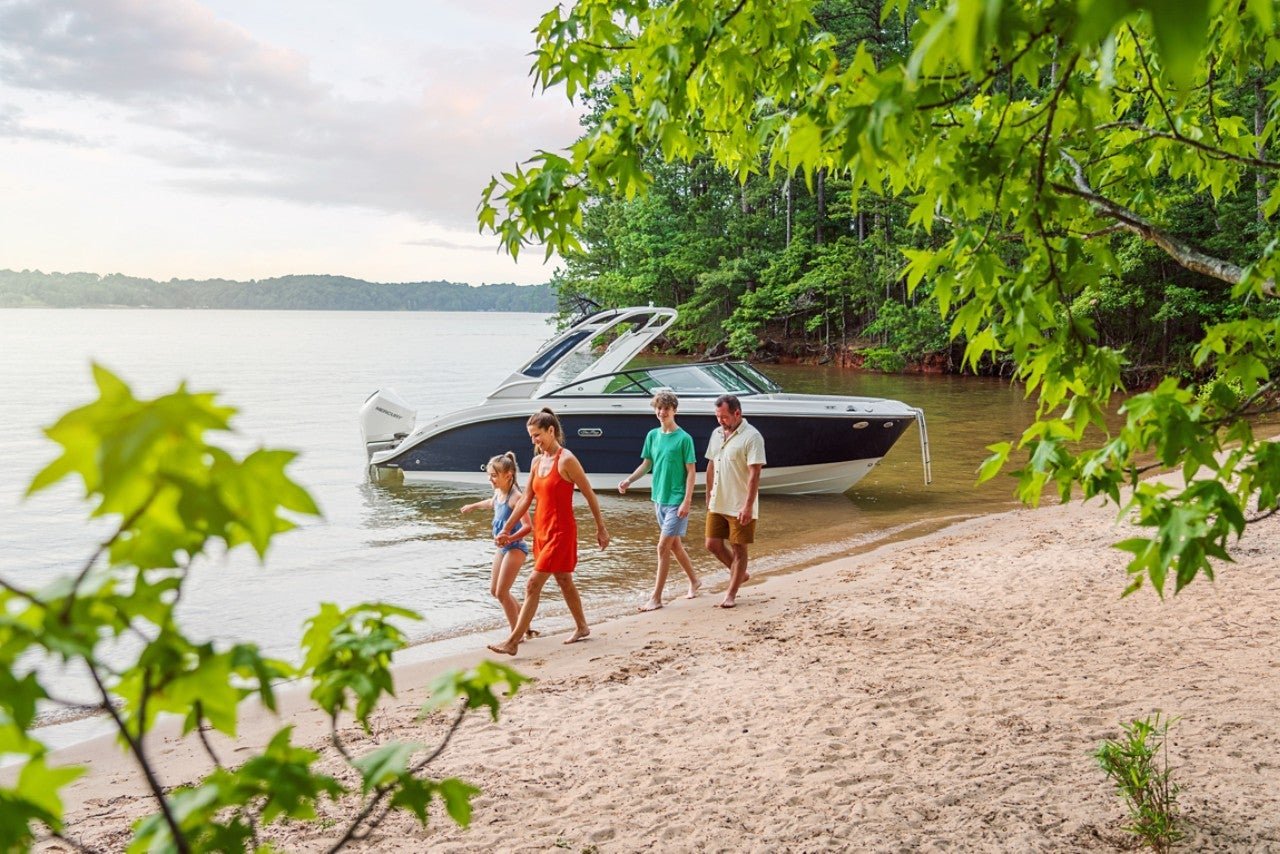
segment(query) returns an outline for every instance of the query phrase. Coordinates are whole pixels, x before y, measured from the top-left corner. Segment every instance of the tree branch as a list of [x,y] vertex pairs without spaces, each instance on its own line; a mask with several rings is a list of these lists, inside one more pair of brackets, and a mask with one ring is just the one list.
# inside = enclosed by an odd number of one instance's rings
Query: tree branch
[[178,823],[152,766],[146,755],[141,739],[135,739],[130,733],[127,725],[116,709],[94,663],[87,662],[89,672],[102,697],[102,706],[112,718],[116,726],[138,763],[150,790],[158,805],[171,834],[174,847],[182,854],[189,854],[190,846]]
[[[1050,185],[1057,191],[1088,201],[1098,215],[1114,220],[1125,229],[1156,245],[1183,267],[1233,285],[1241,283],[1245,276],[1245,270],[1234,263],[1208,255],[1160,228],[1136,213],[1094,191],[1078,162],[1068,152],[1060,151],[1060,156],[1072,167],[1074,186],[1055,183]],[[1270,296],[1277,296],[1275,279],[1267,279],[1262,286],[1263,292]]]
[[[342,837],[328,850],[328,854],[335,854],[350,841],[357,838],[357,831],[362,823],[369,817],[383,800],[395,787],[391,784],[385,784],[378,787],[373,795],[348,826]],[[409,774],[416,775],[442,753],[462,723],[469,709],[462,703],[442,741],[431,754],[408,769]],[[365,829],[361,836],[376,828],[390,811],[385,808]]]
[[1119,121],[1099,125],[1097,130],[1106,130],[1120,128],[1134,130],[1142,133],[1148,138],[1161,138],[1178,142],[1203,152],[1213,159],[1237,162],[1255,168],[1276,171],[1280,171],[1280,162],[1244,155],[1235,154],[1196,140],[1191,139],[1176,132],[1160,131],[1135,121]]

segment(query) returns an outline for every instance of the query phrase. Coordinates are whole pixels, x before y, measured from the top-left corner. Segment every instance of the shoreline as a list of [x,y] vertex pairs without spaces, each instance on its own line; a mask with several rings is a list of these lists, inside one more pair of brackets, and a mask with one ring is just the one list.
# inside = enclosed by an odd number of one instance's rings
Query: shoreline
[[[1123,807],[1089,755],[1102,739],[1117,737],[1120,723],[1160,709],[1180,719],[1170,736],[1170,757],[1190,830],[1188,850],[1280,850],[1280,717],[1275,704],[1280,670],[1280,583],[1270,557],[1280,551],[1280,516],[1252,526],[1215,584],[1202,580],[1162,603],[1148,587],[1123,600],[1125,555],[1109,546],[1126,536],[1111,507],[1077,502],[987,515],[793,571],[752,578],[734,610],[715,609],[716,593],[595,624],[591,639],[568,647],[555,635],[528,642],[510,664],[536,680],[504,704],[499,723],[473,715],[429,773],[434,778],[456,776],[480,787],[470,829],[458,829],[434,806],[429,828],[396,814],[359,850],[540,851],[560,847],[608,850],[802,850],[961,847],[1002,850],[1116,849],[1125,845]],[[90,761],[93,770],[67,791],[69,834],[93,846],[122,848],[130,818],[149,811],[132,767],[107,739],[58,752],[58,761]],[[434,743],[444,721],[416,718],[425,685],[436,673],[488,657],[483,649],[396,666],[399,697],[381,709],[377,736]],[[239,740],[215,745],[223,752],[260,744],[285,721],[295,725],[295,741],[326,753],[321,766],[333,773],[325,722],[300,710],[305,694],[281,692],[282,719],[246,710]],[[349,800],[321,804],[321,823],[270,827],[267,837],[287,850],[321,850],[356,805]],[[153,744],[167,786],[206,772],[209,761],[192,742],[159,732]]]
[[[783,576],[834,560],[857,555],[890,544],[927,536],[969,519],[989,517],[995,513],[960,514],[908,523],[833,542],[793,549],[768,556],[766,567],[753,572],[753,585],[771,577]],[[446,660],[476,650],[484,650],[487,644],[505,638],[496,604],[490,628],[470,623],[460,630],[447,630],[413,639],[393,657],[396,666]],[[39,714],[31,732],[53,750],[65,750],[115,730],[100,707],[85,705],[74,709],[56,708]],[[635,614],[635,595],[629,593],[627,597],[615,596],[605,600],[593,613],[592,629]],[[568,631],[573,624],[558,595],[552,594],[540,610],[540,624],[551,623],[550,633]],[[727,570],[719,568],[702,575],[711,577],[710,586],[704,587],[703,596],[716,595],[727,581]],[[667,594],[683,588],[683,576],[669,578]],[[287,680],[277,684],[277,690],[303,690],[292,686],[299,680]],[[0,770],[13,765],[0,760]]]

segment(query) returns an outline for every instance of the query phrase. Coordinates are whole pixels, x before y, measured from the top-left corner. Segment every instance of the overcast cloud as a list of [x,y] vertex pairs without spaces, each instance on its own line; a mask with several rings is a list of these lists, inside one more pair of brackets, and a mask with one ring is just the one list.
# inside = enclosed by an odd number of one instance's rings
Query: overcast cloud
[[[532,28],[548,3],[373,2],[357,11],[304,2],[249,3],[172,0],[0,0],[0,144],[15,143],[4,159],[12,171],[23,158],[48,165],[76,150],[88,181],[131,187],[136,199],[118,200],[142,224],[172,204],[201,213],[207,246],[217,242],[218,215],[229,217],[227,237],[243,233],[234,219],[263,217],[280,229],[280,240],[294,242],[295,261],[275,245],[273,268],[257,275],[321,271],[331,244],[309,259],[306,232],[287,222],[292,210],[302,220],[339,216],[369,241],[370,271],[362,274],[355,258],[341,272],[373,279],[387,266],[389,246],[404,247],[406,273],[393,279],[436,278],[421,267],[427,250],[461,252],[455,264],[478,264],[476,248],[496,245],[475,236],[475,205],[487,178],[540,148],[565,146],[577,132],[575,116],[562,97],[534,98],[527,72]],[[549,269],[516,272],[507,260],[494,256],[475,268],[479,279],[494,280],[509,265],[513,280],[546,280]],[[70,269],[61,258],[27,258],[21,264],[46,269]],[[40,194],[40,183],[29,169],[16,182],[26,193]],[[173,270],[172,275],[245,275],[236,271]],[[0,237],[0,267],[21,266],[8,258],[9,241]],[[136,245],[137,266],[150,269],[146,246]],[[95,272],[112,272],[124,262],[112,259]],[[156,257],[172,257],[173,245],[156,248]],[[5,226],[18,212],[5,210]],[[373,223],[385,217],[384,232]]]

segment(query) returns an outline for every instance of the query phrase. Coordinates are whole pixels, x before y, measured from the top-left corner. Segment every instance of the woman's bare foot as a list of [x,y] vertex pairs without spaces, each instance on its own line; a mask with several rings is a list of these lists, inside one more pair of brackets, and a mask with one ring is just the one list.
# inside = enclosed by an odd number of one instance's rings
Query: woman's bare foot
[[525,638],[526,640],[536,638],[541,636],[541,631],[531,628],[526,631]]
[[702,586],[702,583],[700,579],[696,579],[691,581],[687,592],[685,598],[690,599],[696,598]]
[[724,608],[732,608],[736,606],[735,598],[731,596],[727,596],[717,607]]
[[518,650],[518,646],[507,643],[501,644],[493,644],[486,646],[490,651],[501,654],[514,656]]
[[590,633],[590,629],[586,627],[577,628],[569,638],[563,642],[565,644],[571,644],[585,639]]
[[648,602],[638,607],[636,611],[643,612],[653,611],[663,607],[661,600],[652,597]]

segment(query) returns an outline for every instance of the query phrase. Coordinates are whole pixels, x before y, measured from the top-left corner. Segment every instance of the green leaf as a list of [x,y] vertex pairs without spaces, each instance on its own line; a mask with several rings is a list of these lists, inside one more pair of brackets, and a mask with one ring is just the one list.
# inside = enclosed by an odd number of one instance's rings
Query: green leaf
[[445,803],[448,814],[461,828],[469,826],[471,818],[471,799],[474,795],[479,794],[481,790],[455,778],[450,778],[438,782],[437,787]]
[[414,753],[425,748],[421,743],[393,741],[355,760],[353,764],[361,773],[363,782],[362,791],[366,794],[373,789],[391,782],[407,775],[409,760]]
[[520,685],[530,680],[512,667],[495,662],[486,660],[469,670],[456,670],[447,672],[438,677],[429,687],[431,698],[424,706],[424,712],[453,704],[461,695],[465,700],[466,709],[489,708],[493,721],[498,719],[500,700],[494,689],[500,687],[505,687],[508,696],[514,696]]

